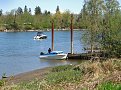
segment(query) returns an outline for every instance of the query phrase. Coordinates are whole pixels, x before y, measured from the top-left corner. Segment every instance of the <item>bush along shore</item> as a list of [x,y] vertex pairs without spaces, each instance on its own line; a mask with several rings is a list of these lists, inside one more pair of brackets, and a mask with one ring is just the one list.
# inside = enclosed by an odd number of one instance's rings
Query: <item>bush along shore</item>
[[[9,80],[7,79],[2,79],[0,82],[0,89],[3,90],[121,90],[121,60],[119,59],[108,59],[110,60],[102,61],[95,61],[93,62],[89,61],[85,61],[80,64],[76,65],[68,65],[52,67],[47,69],[39,70],[35,72],[30,72],[27,74],[19,75],[18,79],[20,79],[19,82],[16,82],[17,78],[17,76],[9,78]],[[22,77],[28,78],[28,77],[32,78],[28,80],[22,80]],[[32,77],[29,76],[31,75]]]

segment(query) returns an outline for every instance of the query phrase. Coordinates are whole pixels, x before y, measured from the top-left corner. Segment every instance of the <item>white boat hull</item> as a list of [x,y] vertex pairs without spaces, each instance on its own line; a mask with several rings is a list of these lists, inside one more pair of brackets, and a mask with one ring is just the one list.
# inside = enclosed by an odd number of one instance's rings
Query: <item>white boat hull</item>
[[40,55],[40,59],[55,60],[63,60],[67,58],[67,54],[58,54],[56,55]]
[[34,39],[46,39],[48,37],[45,35],[41,36],[35,36]]

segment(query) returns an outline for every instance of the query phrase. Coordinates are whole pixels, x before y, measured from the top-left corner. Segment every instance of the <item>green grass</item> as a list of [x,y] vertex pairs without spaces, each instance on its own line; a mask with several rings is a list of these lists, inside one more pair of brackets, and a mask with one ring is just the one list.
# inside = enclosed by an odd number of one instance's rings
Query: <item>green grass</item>
[[71,69],[75,66],[71,65],[64,65],[60,66],[57,66],[52,68],[52,72],[60,72],[69,70],[73,70]]
[[65,65],[61,66],[57,66],[52,69],[52,73],[51,73],[47,75],[45,80],[46,80],[48,84],[58,84],[64,82],[76,82],[80,80],[82,75],[80,71],[76,70],[73,70],[73,67],[75,66],[71,65]]
[[121,84],[116,84],[109,82],[105,82],[107,83],[104,83],[98,86],[98,90],[121,90]]
[[[16,85],[5,86],[4,89],[2,89],[2,90],[48,90],[48,86],[44,80],[38,80],[38,79],[33,80],[29,82],[22,82]],[[1,90],[1,89],[0,90]]]
[[81,76],[82,76],[80,71],[70,70],[66,70],[68,71],[59,72],[55,72],[50,74],[46,76],[46,80],[48,84],[58,84],[64,82],[77,82],[81,80]]

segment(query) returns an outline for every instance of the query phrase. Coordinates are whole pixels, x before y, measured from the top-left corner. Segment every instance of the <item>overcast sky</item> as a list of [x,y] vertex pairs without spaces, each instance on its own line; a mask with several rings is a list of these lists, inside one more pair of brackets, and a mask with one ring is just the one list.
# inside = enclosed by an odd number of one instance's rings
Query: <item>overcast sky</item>
[[[26,8],[31,8],[33,14],[34,12],[34,10],[36,6],[40,6],[42,12],[45,12],[43,11],[47,10],[53,13],[54,13],[58,5],[61,11],[70,10],[72,14],[73,13],[78,13],[76,14],[80,13],[81,10],[84,3],[84,0],[0,0],[0,9],[4,10],[3,11],[4,14],[6,11],[11,11],[13,9],[18,9],[16,8],[21,7],[23,10],[25,5],[28,7]],[[121,0],[117,0],[120,2],[121,4]]]

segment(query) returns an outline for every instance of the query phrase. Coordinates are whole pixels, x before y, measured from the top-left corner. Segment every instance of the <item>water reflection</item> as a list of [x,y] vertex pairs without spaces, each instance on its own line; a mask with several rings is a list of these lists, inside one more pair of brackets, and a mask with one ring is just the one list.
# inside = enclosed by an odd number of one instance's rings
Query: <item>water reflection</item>
[[72,64],[70,65],[78,64],[82,62],[82,60],[78,60],[74,59],[70,60],[72,59],[64,60],[47,60],[41,59],[40,62],[43,63],[49,64],[47,65],[50,66],[54,66],[63,65]]

